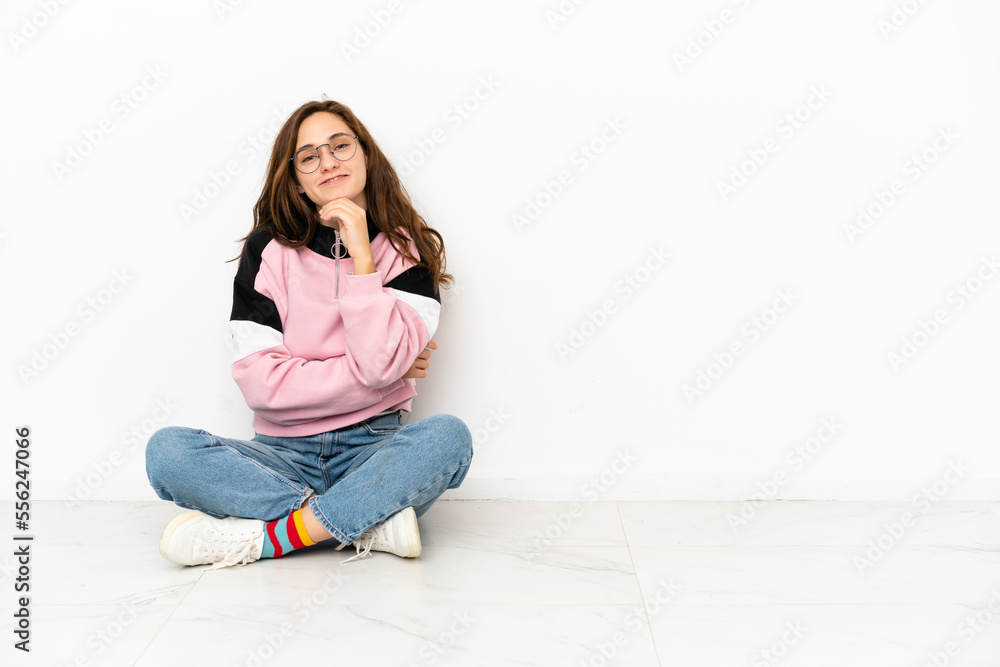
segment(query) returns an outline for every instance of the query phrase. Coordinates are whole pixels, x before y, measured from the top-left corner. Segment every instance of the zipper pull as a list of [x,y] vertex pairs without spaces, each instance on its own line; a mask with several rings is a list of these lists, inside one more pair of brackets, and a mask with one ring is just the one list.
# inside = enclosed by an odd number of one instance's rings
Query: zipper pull
[[335,242],[333,246],[331,246],[331,253],[337,260],[344,256],[340,254],[341,249],[347,250],[340,240],[339,230],[335,229]]

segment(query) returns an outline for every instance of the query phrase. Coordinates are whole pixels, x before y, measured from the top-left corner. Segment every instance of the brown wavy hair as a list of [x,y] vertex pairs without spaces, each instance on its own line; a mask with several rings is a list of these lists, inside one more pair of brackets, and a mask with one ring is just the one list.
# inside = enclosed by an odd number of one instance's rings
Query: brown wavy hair
[[[360,142],[366,158],[366,184],[364,190],[369,213],[379,230],[386,234],[392,246],[405,260],[428,269],[434,279],[434,290],[453,284],[453,276],[445,271],[446,259],[443,239],[416,211],[395,170],[370,133],[347,106],[323,96],[323,100],[307,102],[294,111],[279,130],[273,144],[265,182],[260,196],[253,209],[254,225],[247,235],[238,240],[244,244],[253,232],[268,224],[271,234],[280,244],[293,248],[311,244],[320,223],[317,206],[305,194],[296,192],[297,178],[290,164],[301,123],[310,115],[320,112],[328,112],[339,116]],[[400,229],[404,229],[413,241],[420,255],[420,262],[410,253],[409,244]],[[227,262],[239,260],[239,255]]]

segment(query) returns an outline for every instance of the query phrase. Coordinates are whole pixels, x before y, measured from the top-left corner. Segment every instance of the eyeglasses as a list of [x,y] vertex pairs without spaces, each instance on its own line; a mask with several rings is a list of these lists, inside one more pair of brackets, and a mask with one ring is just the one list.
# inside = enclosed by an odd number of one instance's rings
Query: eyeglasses
[[338,134],[331,138],[331,142],[315,147],[305,147],[296,152],[290,160],[298,171],[302,173],[312,173],[316,171],[321,163],[320,148],[326,146],[336,160],[346,161],[352,158],[356,152],[358,145],[357,141],[358,137],[345,134]]

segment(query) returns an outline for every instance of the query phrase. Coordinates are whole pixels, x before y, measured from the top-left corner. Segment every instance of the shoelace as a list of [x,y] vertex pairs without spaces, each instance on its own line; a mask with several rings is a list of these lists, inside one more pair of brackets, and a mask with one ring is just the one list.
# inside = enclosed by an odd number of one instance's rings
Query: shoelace
[[[206,549],[206,555],[210,554],[214,555],[222,553],[223,559],[213,564],[210,569],[215,569],[232,566],[242,566],[255,561],[259,558],[259,554],[255,553],[255,538],[235,537],[228,540],[218,541],[213,539],[211,550]],[[214,539],[217,534],[213,534]]]
[[383,534],[385,522],[383,522],[362,534],[354,543],[357,550],[357,554],[341,562],[341,564],[370,556],[370,551],[380,540],[384,543]]

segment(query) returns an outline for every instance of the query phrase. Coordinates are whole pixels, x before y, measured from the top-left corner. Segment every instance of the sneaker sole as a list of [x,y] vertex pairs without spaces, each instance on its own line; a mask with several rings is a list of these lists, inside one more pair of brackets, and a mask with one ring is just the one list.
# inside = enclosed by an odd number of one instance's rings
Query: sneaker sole
[[406,557],[411,558],[417,557],[422,553],[422,548],[416,514],[411,505],[403,510],[404,525],[406,532],[407,542],[410,546],[410,551]]
[[159,552],[163,558],[169,561],[174,562],[167,554],[169,544],[173,534],[180,525],[193,518],[204,515],[201,511],[191,510],[176,517],[169,522],[163,530],[159,544]]

